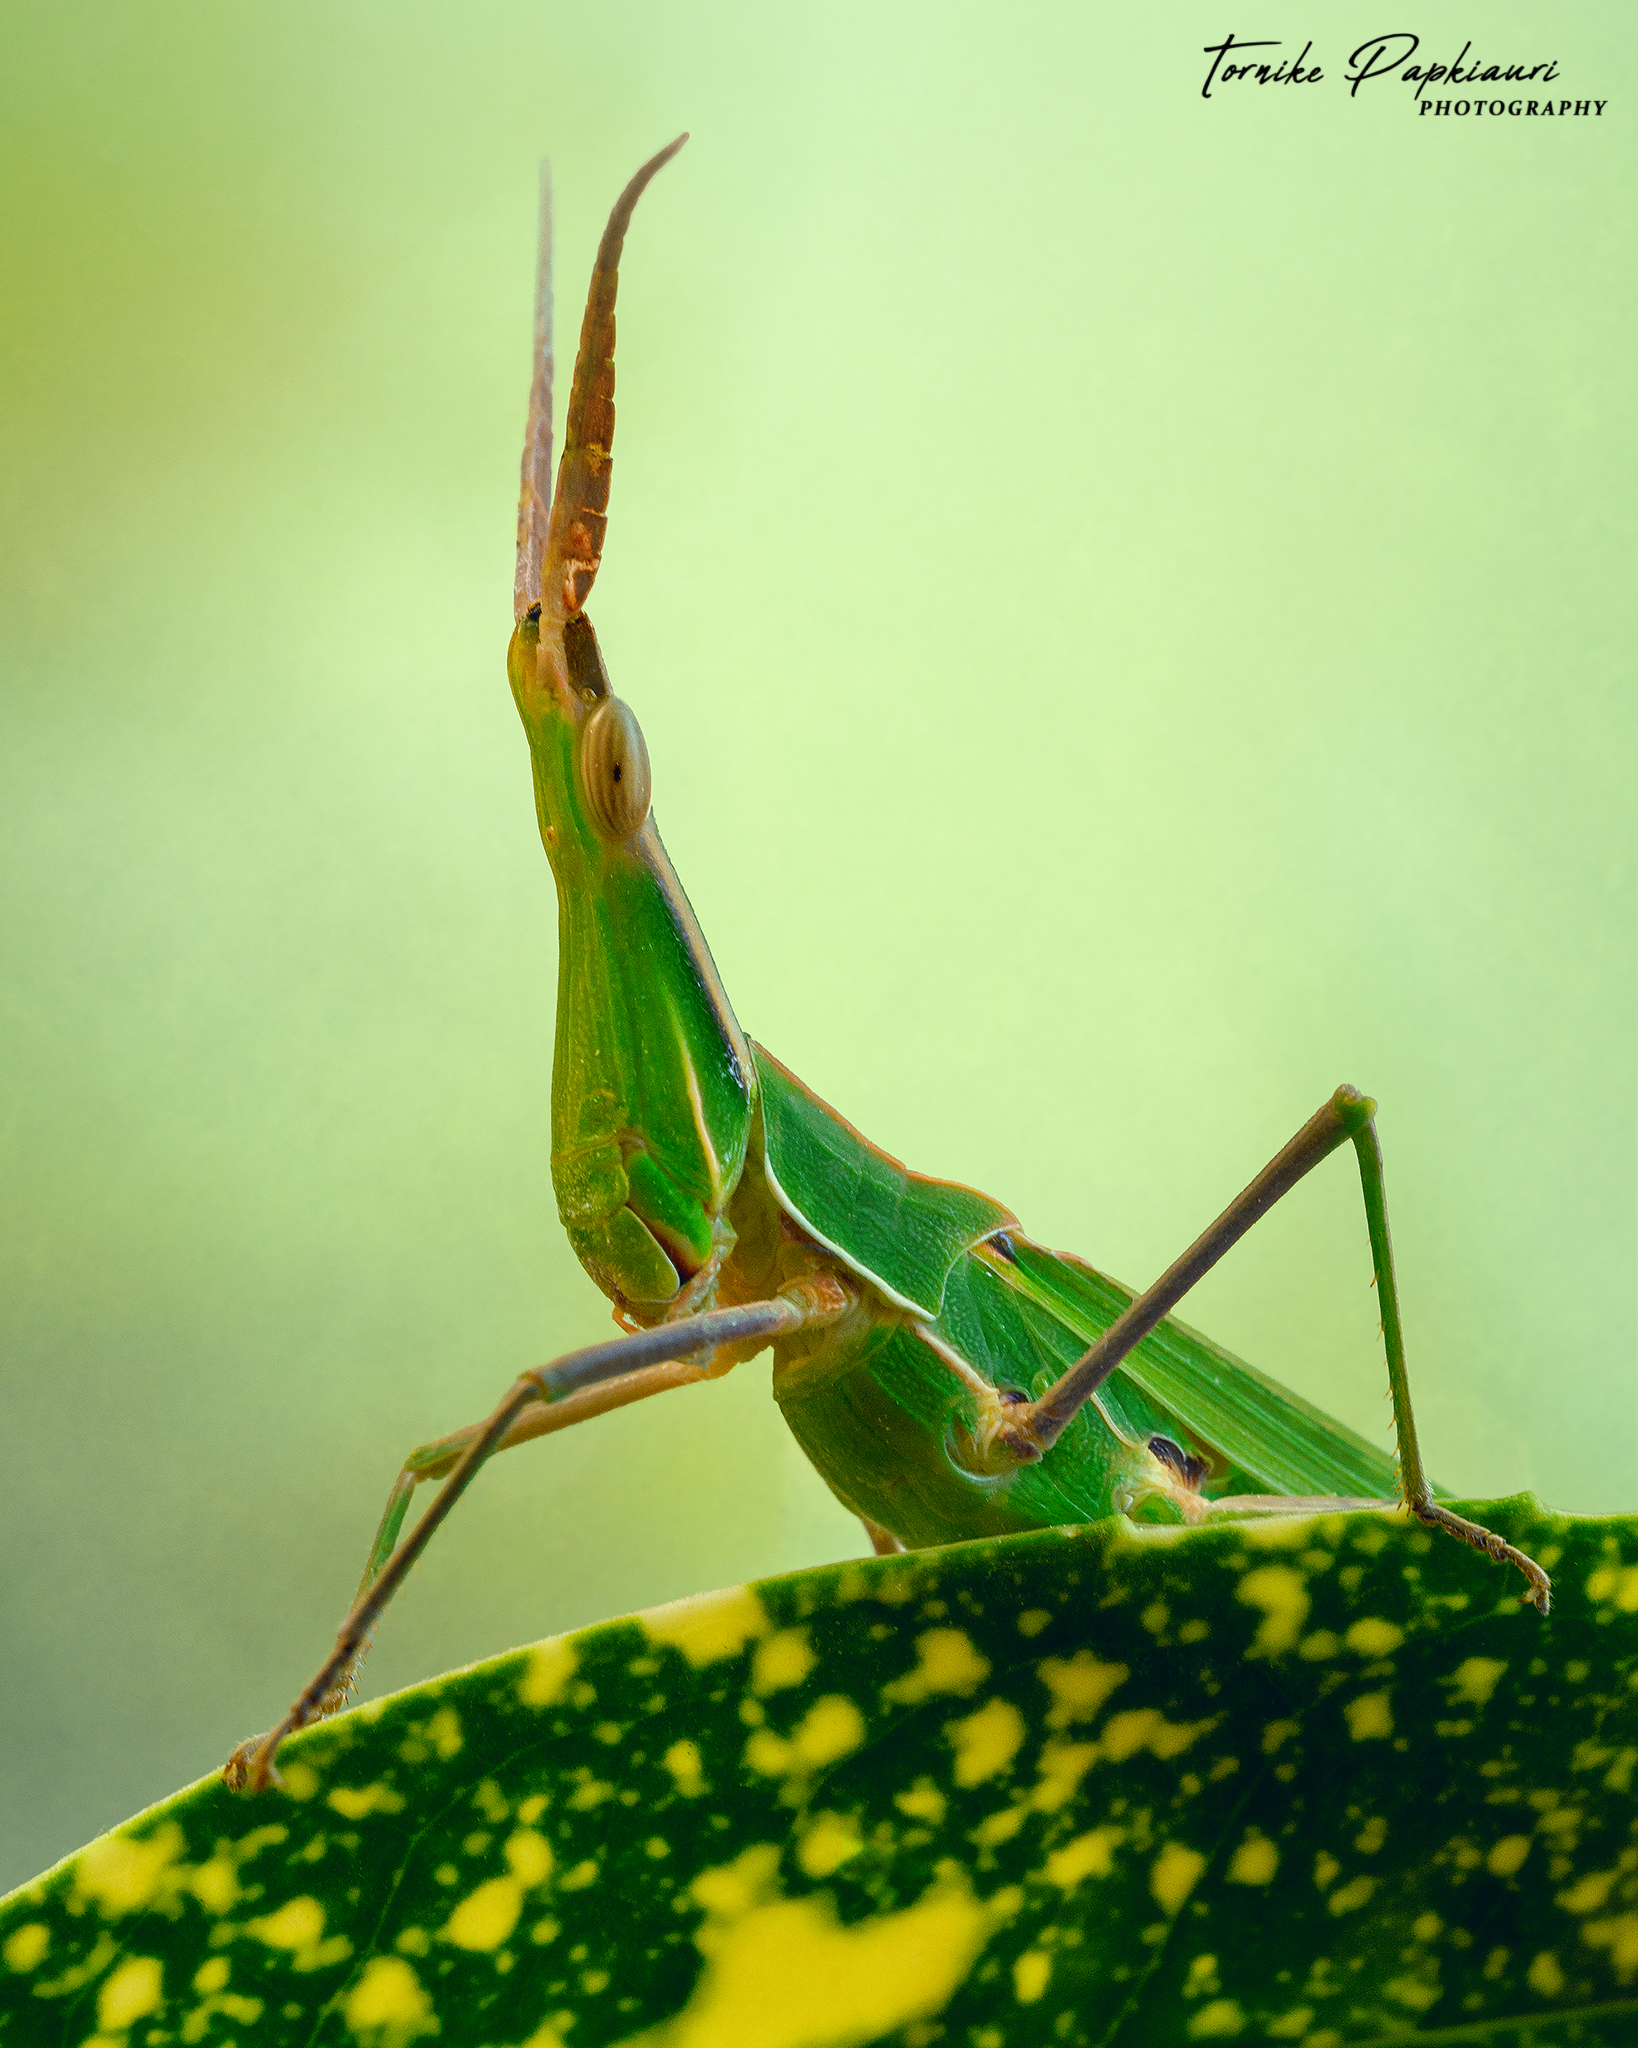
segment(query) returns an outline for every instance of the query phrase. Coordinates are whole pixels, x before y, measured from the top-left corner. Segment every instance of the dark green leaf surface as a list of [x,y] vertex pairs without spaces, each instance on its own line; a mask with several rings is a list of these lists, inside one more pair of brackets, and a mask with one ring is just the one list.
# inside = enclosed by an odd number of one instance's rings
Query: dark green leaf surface
[[882,2039],[914,2044],[1277,2042],[1331,2048],[1383,2042],[1617,2044],[1638,2036],[1638,1525],[1548,1516],[1527,1498],[1479,1511],[1554,1570],[1558,1600],[1548,1622],[1519,1604],[1514,1577],[1397,1517],[1341,1515],[1186,1532],[1112,1522],[834,1567],[686,1602],[524,1650],[355,1712],[288,1745],[289,1795],[242,1800],[209,1780],[92,1845],[0,1907],[0,2030],[8,2044],[317,2043],[402,2048],[419,2039],[541,2048],[830,2048]]

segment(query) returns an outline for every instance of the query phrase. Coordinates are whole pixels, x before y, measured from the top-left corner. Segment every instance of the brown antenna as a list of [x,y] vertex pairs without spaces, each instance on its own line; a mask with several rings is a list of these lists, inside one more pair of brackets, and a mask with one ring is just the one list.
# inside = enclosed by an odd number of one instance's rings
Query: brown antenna
[[541,562],[546,547],[551,496],[553,354],[552,349],[552,187],[549,161],[541,160],[534,328],[534,364],[522,461],[514,595],[515,619],[521,621],[541,599]]
[[641,167],[618,198],[601,239],[590,285],[568,409],[564,446],[539,577],[539,594],[543,612],[563,620],[573,616],[585,603],[601,559],[610,486],[614,412],[615,303],[622,243],[636,204],[651,179],[689,139],[685,132]]

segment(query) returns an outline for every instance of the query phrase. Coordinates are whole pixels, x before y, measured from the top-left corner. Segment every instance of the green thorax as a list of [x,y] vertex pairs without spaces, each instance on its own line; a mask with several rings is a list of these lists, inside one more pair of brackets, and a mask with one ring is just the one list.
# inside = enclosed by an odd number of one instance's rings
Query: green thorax
[[699,927],[646,808],[646,754],[641,818],[625,837],[610,829],[606,801],[600,814],[583,756],[598,708],[612,706],[635,732],[635,720],[612,700],[590,622],[581,614],[563,624],[559,646],[541,647],[538,618],[525,618],[514,635],[507,667],[531,748],[538,819],[555,878],[559,905],[559,978],[552,1097],[552,1174],[560,1215],[578,1257],[605,1293],[643,1322],[706,1289],[729,1237],[723,1217],[743,1166],[756,1085],[749,1054]]
[[760,1093],[766,1175],[773,1198],[804,1234],[872,1287],[891,1306],[928,1320],[938,1314],[948,1273],[961,1254],[999,1229],[1017,1228],[1017,1220],[1004,1205],[970,1187],[914,1173],[865,1137],[759,1045],[753,1045]]

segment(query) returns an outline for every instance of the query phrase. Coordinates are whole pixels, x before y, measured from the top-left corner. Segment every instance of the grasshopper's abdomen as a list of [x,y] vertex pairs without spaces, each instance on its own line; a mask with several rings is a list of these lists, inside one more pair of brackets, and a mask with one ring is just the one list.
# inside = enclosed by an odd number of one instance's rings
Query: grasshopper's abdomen
[[851,1511],[889,1531],[909,1548],[1101,1519],[1146,1492],[1155,1467],[1151,1453],[1115,1430],[1097,1402],[1090,1402],[1045,1458],[1033,1463],[986,1459],[985,1447],[1009,1400],[1034,1390],[1018,1384],[1032,1358],[1044,1367],[1047,1355],[1025,1325],[1004,1277],[982,1246],[960,1255],[949,1272],[941,1315],[925,1323],[885,1309],[871,1320],[840,1326],[799,1359],[776,1350],[774,1391],[787,1423],[837,1498]]

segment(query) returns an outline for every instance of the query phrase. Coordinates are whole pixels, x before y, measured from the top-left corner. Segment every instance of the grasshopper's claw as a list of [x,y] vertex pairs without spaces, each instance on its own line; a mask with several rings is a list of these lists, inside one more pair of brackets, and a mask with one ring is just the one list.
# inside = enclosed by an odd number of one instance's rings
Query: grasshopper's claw
[[1410,1500],[1411,1511],[1427,1526],[1442,1528],[1500,1563],[1512,1566],[1522,1573],[1528,1583],[1522,1601],[1534,1606],[1540,1615],[1546,1616],[1550,1610],[1551,1583],[1547,1574],[1536,1561],[1492,1531],[1449,1510],[1429,1498]]
[[220,1771],[222,1781],[230,1790],[255,1794],[267,1790],[270,1785],[284,1790],[284,1780],[276,1768],[275,1760],[280,1742],[291,1730],[288,1722],[271,1733],[248,1738],[235,1748]]

